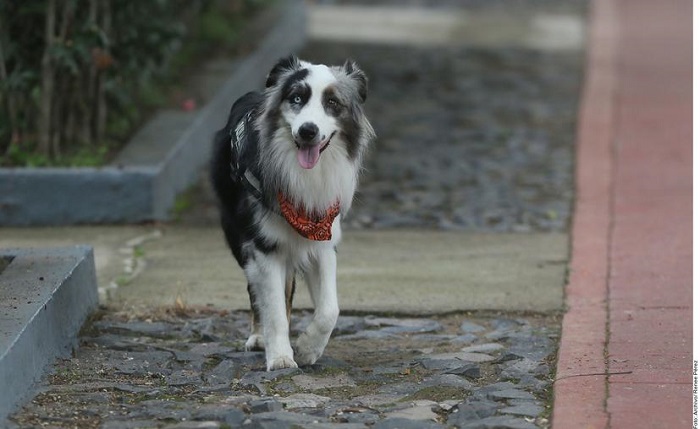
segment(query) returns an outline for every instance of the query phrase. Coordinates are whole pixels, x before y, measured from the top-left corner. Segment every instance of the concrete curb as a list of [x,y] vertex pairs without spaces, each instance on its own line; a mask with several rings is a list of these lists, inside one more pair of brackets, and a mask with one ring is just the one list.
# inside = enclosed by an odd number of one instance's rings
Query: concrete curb
[[563,319],[554,390],[553,429],[578,427],[603,428],[609,423],[605,408],[606,393],[606,362],[608,277],[609,273],[609,233],[611,226],[611,214],[613,167],[612,151],[616,105],[615,94],[618,76],[616,65],[617,48],[616,19],[616,6],[614,2],[594,0],[591,5],[586,81],[582,92],[577,135],[576,198],[572,229],[572,243],[569,281],[565,290],[567,311]]
[[175,136],[174,142],[163,145],[160,161],[145,165],[131,158],[128,163],[97,168],[38,168],[0,168],[0,225],[44,225],[128,223],[167,219],[176,196],[196,180],[199,171],[209,159],[210,142],[214,132],[223,126],[232,102],[247,91],[262,86],[267,71],[277,59],[299,49],[305,40],[306,14],[303,2],[296,0],[283,3],[277,12],[278,20],[255,51],[235,66],[235,71],[215,97],[192,118],[189,126]]
[[36,381],[42,376],[47,365],[60,356],[68,356],[77,345],[77,334],[86,318],[98,305],[95,268],[92,248],[87,245],[61,248],[41,249],[12,249],[0,251],[0,259],[10,263],[0,272],[0,350],[0,424],[5,421],[10,412],[27,397]]

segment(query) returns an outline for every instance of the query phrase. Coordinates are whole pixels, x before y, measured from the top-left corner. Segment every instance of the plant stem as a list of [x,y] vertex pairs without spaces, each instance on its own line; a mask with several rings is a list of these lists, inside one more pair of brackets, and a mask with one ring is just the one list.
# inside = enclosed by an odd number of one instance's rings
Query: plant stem
[[41,63],[41,88],[39,126],[39,140],[37,149],[40,155],[48,156],[50,151],[51,139],[51,123],[54,83],[53,78],[54,76],[53,63],[51,56],[51,50],[55,42],[56,0],[47,0],[46,18],[45,27],[45,47]]

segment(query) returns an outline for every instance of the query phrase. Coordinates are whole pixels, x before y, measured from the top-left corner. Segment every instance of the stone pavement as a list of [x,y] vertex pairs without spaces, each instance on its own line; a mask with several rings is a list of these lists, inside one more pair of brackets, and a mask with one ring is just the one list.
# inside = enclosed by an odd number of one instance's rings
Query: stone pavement
[[[59,362],[31,402],[12,418],[19,427],[267,427],[528,428],[550,426],[553,375],[568,254],[567,229],[571,215],[574,126],[582,62],[582,46],[523,48],[518,38],[500,37],[500,44],[470,44],[468,39],[444,46],[393,46],[312,40],[301,55],[316,61],[342,62],[347,55],[355,58],[370,75],[372,91],[366,107],[379,135],[339,252],[341,319],[323,359],[313,367],[267,374],[262,369],[262,354],[241,351],[247,334],[247,314],[236,310],[248,307],[242,280],[218,230],[213,200],[205,184],[184,196],[178,222],[165,225],[3,230],[0,246],[30,246],[82,242],[94,244],[102,299],[107,306],[81,333],[82,346],[72,359]],[[457,4],[448,0],[428,3],[436,8],[473,7],[481,13],[513,13],[501,3],[470,1]],[[569,32],[571,22],[583,22],[586,2],[576,1],[556,8]],[[309,312],[296,312],[292,328],[295,333],[305,325]],[[532,7],[547,9],[553,2],[532,2]],[[308,299],[301,294],[298,307],[308,308]]]
[[[547,426],[550,410],[551,360],[557,344],[558,318],[489,315],[475,316],[456,315],[425,318],[401,318],[366,316],[341,316],[326,355],[315,365],[299,369],[265,372],[264,352],[242,352],[248,328],[248,313],[209,310],[195,311],[173,308],[158,314],[152,311],[141,315],[107,312],[81,332],[81,347],[73,358],[59,361],[38,396],[12,419],[18,427],[144,428],[210,428],[233,427],[266,428],[383,428],[500,428],[527,429]],[[294,316],[291,330],[296,335],[312,315],[308,311]]]

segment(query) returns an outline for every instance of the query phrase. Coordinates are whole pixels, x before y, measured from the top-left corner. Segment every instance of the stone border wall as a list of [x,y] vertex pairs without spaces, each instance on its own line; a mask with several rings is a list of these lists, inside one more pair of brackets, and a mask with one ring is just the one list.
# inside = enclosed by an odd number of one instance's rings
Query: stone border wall
[[12,249],[0,250],[0,258],[11,261],[0,273],[0,383],[2,390],[0,397],[0,425],[13,410],[31,391],[46,369],[57,357],[70,356],[73,349],[77,348],[77,335],[88,315],[97,308],[98,300],[96,275],[92,248],[87,245],[61,248],[41,249]]

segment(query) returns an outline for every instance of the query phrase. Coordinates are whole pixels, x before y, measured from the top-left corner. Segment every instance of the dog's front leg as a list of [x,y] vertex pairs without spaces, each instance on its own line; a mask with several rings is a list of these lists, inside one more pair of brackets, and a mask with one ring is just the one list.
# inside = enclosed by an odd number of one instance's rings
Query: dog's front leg
[[315,363],[323,353],[337,320],[339,313],[336,288],[336,254],[334,248],[330,247],[318,254],[316,260],[306,272],[306,278],[315,309],[313,318],[304,332],[299,337],[296,343],[296,360],[301,365],[309,365]]
[[289,322],[287,318],[285,291],[285,281],[286,267],[284,261],[274,254],[257,254],[255,260],[246,267],[246,274],[250,283],[254,290],[262,324],[267,367],[268,371],[285,368],[296,368],[297,365],[293,358],[293,352],[289,338]]

